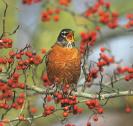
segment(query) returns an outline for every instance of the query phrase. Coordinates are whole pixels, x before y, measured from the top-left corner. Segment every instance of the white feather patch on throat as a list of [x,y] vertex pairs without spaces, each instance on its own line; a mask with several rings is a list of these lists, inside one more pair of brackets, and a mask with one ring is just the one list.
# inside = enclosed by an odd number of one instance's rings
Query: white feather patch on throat
[[67,48],[72,48],[72,43],[70,42],[67,43]]

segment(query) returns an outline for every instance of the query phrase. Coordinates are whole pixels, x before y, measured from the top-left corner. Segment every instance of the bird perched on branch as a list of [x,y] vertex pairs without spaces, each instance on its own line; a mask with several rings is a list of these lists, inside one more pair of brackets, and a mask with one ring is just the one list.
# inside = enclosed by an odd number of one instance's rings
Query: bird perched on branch
[[46,57],[46,66],[48,78],[52,84],[53,83],[54,83],[56,78],[58,78],[59,82],[62,84],[69,84],[73,86],[72,84],[77,84],[77,82],[80,76],[81,66],[81,59],[79,50],[75,47],[74,38],[74,32],[70,29],[63,29],[59,34],[59,35],[56,42],[52,47],[50,51],[48,53]]

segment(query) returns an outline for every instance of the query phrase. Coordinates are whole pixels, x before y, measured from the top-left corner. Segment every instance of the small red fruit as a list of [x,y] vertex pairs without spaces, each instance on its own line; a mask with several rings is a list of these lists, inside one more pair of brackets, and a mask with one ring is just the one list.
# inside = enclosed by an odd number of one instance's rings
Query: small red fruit
[[125,109],[125,112],[130,113],[132,110],[130,106],[129,108],[128,104]]
[[68,112],[63,112],[63,116],[66,117],[68,116]]

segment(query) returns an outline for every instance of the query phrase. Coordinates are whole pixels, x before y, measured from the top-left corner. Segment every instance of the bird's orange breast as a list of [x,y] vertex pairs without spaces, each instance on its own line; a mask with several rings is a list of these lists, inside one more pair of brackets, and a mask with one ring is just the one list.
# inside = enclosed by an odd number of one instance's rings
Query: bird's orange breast
[[63,47],[57,44],[55,44],[49,53],[47,57],[47,62],[46,64],[48,77],[51,82],[54,83],[55,79],[56,78],[57,78],[61,81],[65,83],[77,83],[78,80],[80,75],[80,68],[81,70],[80,64],[81,60],[80,59],[80,54],[78,49],[76,48],[71,48]]

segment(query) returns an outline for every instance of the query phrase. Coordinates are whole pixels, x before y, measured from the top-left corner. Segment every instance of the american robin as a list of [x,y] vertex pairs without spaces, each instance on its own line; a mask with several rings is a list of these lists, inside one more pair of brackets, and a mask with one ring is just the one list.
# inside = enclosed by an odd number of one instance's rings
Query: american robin
[[55,78],[58,78],[59,82],[63,84],[68,84],[72,85],[73,84],[77,84],[77,82],[80,76],[81,67],[80,62],[81,62],[81,58],[79,50],[75,47],[74,38],[74,32],[70,29],[62,29],[60,33],[55,44],[52,47],[48,53],[46,57],[46,66],[48,78],[51,83],[53,83],[55,82]]

